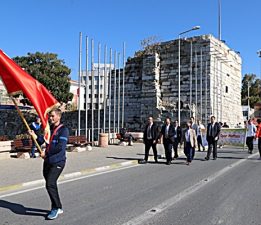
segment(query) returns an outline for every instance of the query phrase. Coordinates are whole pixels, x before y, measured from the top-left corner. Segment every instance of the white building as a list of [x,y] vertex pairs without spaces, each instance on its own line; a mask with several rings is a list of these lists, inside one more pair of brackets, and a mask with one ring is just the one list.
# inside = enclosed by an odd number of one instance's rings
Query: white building
[[244,121],[248,120],[250,118],[254,117],[254,109],[253,109],[246,105],[242,105],[242,109],[243,117]]
[[8,94],[4,85],[0,76],[0,105],[13,104],[9,97],[8,98]]
[[[86,71],[82,71],[81,82],[81,87],[79,93],[79,86],[78,81],[71,81],[71,83],[70,92],[74,94],[74,97],[71,103],[76,105],[78,110],[78,106],[79,98],[78,98],[80,92],[80,95],[80,108],[81,110],[85,110],[86,106],[86,99],[88,104],[86,109],[91,109],[93,103],[94,109],[103,109],[104,104],[105,104],[104,100],[105,93],[106,95],[106,100],[108,95],[108,90],[109,74],[110,64],[106,64],[106,69],[104,65],[105,64],[99,64],[95,63],[93,66],[93,73],[92,71],[88,71],[88,75],[87,84],[86,84]],[[111,69],[115,68],[113,67],[115,66],[111,65]],[[93,83],[94,88],[92,88],[92,81]],[[103,76],[106,72],[107,76]],[[86,89],[86,85],[89,87]]]

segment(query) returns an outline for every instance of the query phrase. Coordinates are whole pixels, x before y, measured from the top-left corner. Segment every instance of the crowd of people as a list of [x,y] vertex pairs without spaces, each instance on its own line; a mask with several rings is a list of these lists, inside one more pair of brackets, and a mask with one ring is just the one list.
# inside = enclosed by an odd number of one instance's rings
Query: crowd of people
[[[186,128],[182,130],[177,120],[172,123],[171,118],[167,117],[163,125],[159,130],[158,126],[154,122],[152,116],[148,116],[148,121],[145,127],[143,135],[145,147],[145,155],[144,159],[139,162],[145,164],[149,161],[148,160],[149,152],[151,148],[153,149],[154,159],[156,164],[158,161],[157,144],[162,142],[164,147],[166,160],[166,164],[170,165],[172,160],[178,159],[178,145],[183,146],[186,159],[186,164],[189,166],[194,158],[196,149],[199,151],[205,151],[205,147],[208,146],[206,155],[204,160],[209,160],[212,154],[213,161],[217,159],[217,146],[221,130],[221,128],[230,128],[225,121],[223,125],[223,123],[217,122],[215,116],[211,116],[210,121],[205,129],[205,127],[200,120],[195,121],[195,117],[191,117],[186,123]],[[251,154],[253,151],[253,141],[258,137],[258,147],[261,160],[261,120],[257,120],[258,124],[256,127],[253,123],[251,118],[246,125],[246,144],[248,147],[248,152]],[[172,157],[172,151],[174,151],[174,157]],[[202,138],[204,134],[207,138]]]

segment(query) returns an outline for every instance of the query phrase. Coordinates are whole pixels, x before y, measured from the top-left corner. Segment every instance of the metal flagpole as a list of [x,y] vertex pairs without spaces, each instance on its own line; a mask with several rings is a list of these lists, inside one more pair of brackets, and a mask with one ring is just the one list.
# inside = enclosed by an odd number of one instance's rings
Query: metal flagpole
[[119,133],[120,127],[120,112],[121,96],[121,76],[120,61],[120,53],[118,53],[118,111],[117,115],[118,117],[117,119],[118,131]]
[[124,127],[125,111],[125,50],[126,46],[125,45],[125,41],[123,44],[123,65],[122,63],[123,67],[122,80],[122,127]]
[[107,47],[105,44],[104,53],[104,77],[103,75],[104,80],[103,91],[104,89],[103,96],[103,132],[106,133],[106,116],[107,100],[107,83],[108,85],[107,78],[108,78],[107,73]]
[[85,135],[87,140],[89,140],[88,131],[88,108],[89,92],[89,82],[88,65],[88,56],[89,58],[88,51],[88,47],[89,43],[88,36],[86,36],[86,72],[85,89]]
[[201,57],[200,55],[200,65],[201,63],[200,68],[201,66],[200,71],[200,120],[202,121],[203,108],[202,105],[202,79],[203,73],[202,75],[203,71],[203,65],[202,67],[203,60],[202,51],[202,47],[200,50]]
[[221,100],[220,104],[221,110],[221,117],[220,115],[221,119],[220,119],[222,123],[223,121],[223,80],[222,65],[222,61],[220,64],[221,78],[221,86],[220,90],[221,94],[220,92],[221,96]]
[[193,66],[192,68],[193,60],[193,42],[191,39],[190,52],[190,118],[192,115],[192,78]]
[[91,43],[91,92],[92,90],[91,99],[91,119],[92,117],[91,126],[91,134],[92,146],[94,143],[94,89],[95,91],[94,84],[94,67],[93,69],[94,65],[94,41],[92,38]]
[[216,69],[216,99],[217,97],[216,102],[216,120],[219,121],[219,78],[218,80],[219,76],[219,71],[218,64],[218,60],[215,62],[217,62]]
[[218,103],[219,99],[219,94],[218,89],[219,91],[218,86],[219,88],[218,78],[219,74],[218,67],[218,60],[216,60],[216,118],[218,122],[219,120],[219,109],[218,105],[219,107]]
[[110,47],[110,55],[109,59],[110,63],[108,64],[110,64],[109,69],[109,88],[108,86],[109,90],[109,109],[108,122],[109,138],[109,143],[111,139],[111,83],[112,85],[111,80],[111,73],[112,67],[111,69],[112,65],[112,50]]
[[114,55],[114,90],[113,95],[114,93],[113,110],[114,110],[113,115],[113,130],[115,134],[116,132],[116,78],[117,80],[116,71],[116,59],[117,61],[116,57],[117,53],[115,50]]
[[98,122],[97,130],[98,136],[98,141],[99,141],[100,125],[100,82],[101,84],[100,79],[101,79],[100,72],[100,59],[101,49],[101,45],[99,42],[98,47],[98,91],[97,89],[98,97],[98,109],[97,107],[98,113],[98,120],[97,118]]
[[208,94],[207,90],[208,84],[208,63],[206,59],[205,77],[205,126],[207,126],[208,122],[208,101],[207,103],[208,99]]
[[220,41],[221,39],[221,0],[218,0],[218,37]]
[[212,114],[215,116],[216,116],[215,109],[215,99],[216,101],[215,96],[215,89],[216,85],[215,87],[216,83],[215,81],[216,73],[216,58],[214,58],[214,67],[213,82],[213,110]]
[[81,125],[80,127],[81,117],[80,119],[81,113],[81,75],[82,59],[82,32],[80,32],[79,41],[79,68],[78,85],[78,131],[77,135],[80,135],[80,129]]
[[196,108],[195,117],[195,121],[197,120],[198,112],[198,91],[197,87],[198,83],[198,73],[197,75],[198,71],[198,67],[197,69],[198,64],[197,59],[197,52],[195,48],[195,102]]

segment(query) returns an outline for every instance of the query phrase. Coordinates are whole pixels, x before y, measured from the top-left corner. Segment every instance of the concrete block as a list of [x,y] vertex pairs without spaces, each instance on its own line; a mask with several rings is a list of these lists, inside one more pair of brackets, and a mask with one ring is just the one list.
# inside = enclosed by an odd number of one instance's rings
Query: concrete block
[[18,152],[17,154],[17,158],[22,159],[30,159],[30,154],[27,152]]
[[3,159],[7,159],[11,157],[9,152],[1,152],[0,155],[0,160]]
[[127,146],[127,143],[125,141],[121,141],[121,143],[120,141],[118,145],[123,146]]
[[92,151],[92,146],[88,145],[87,147],[86,145],[86,151]]
[[71,151],[74,152],[82,152],[86,151],[86,147],[73,147],[75,148]]

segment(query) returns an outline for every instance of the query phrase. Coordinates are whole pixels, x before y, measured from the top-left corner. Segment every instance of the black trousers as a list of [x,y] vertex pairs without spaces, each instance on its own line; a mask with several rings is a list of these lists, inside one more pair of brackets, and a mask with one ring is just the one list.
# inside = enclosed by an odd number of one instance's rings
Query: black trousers
[[46,162],[44,162],[43,169],[43,175],[45,179],[46,183],[46,188],[50,198],[51,202],[51,207],[52,209],[57,208],[62,208],[62,206],[58,192],[57,181],[64,168],[64,165],[60,166],[61,165],[51,165]]
[[210,139],[208,140],[208,144],[207,159],[208,157],[209,159],[212,152],[212,148],[213,150],[213,158],[217,158],[217,140],[214,140],[214,137],[210,137]]
[[165,151],[165,154],[167,162],[171,162],[172,158],[172,149],[173,145],[171,141],[168,139],[163,142],[163,143]]
[[252,137],[247,137],[246,140],[246,144],[248,148],[248,149],[251,153],[253,150],[253,144],[254,136],[250,136]]
[[153,140],[146,140],[145,143],[145,156],[144,160],[147,161],[148,161],[149,152],[151,147],[152,147],[154,156],[154,159],[157,160],[157,152],[156,143],[153,144]]
[[173,146],[174,152],[174,158],[178,158],[178,149],[179,141],[176,137],[174,140]]
[[259,137],[258,140],[258,146],[257,144],[258,148],[258,149],[260,157],[261,157],[261,137]]

